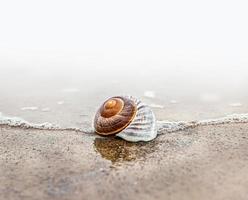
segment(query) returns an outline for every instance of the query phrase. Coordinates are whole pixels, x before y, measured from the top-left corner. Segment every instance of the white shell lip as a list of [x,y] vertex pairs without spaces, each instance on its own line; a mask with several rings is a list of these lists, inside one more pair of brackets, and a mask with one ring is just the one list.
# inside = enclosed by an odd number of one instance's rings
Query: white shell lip
[[126,128],[116,135],[117,136],[127,141],[133,142],[146,141],[150,141],[156,138],[157,134],[157,130],[156,123],[155,115],[150,107],[139,100],[131,96],[124,96],[134,101],[137,107],[137,111],[136,115],[133,120]]

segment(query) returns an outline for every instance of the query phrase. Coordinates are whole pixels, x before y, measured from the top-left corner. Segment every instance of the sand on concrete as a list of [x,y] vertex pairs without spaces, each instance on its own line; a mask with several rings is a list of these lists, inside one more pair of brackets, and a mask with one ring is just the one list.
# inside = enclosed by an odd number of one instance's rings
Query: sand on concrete
[[160,135],[157,139],[148,143],[129,143],[117,138],[102,138],[93,134],[85,134],[73,131],[52,131],[14,128],[6,126],[0,126],[0,200],[8,200],[21,199],[30,200],[42,200],[46,199],[57,200],[118,199],[138,199],[149,200],[154,199],[205,200],[213,199],[248,200],[248,124],[224,124],[212,126],[202,126],[172,133]]

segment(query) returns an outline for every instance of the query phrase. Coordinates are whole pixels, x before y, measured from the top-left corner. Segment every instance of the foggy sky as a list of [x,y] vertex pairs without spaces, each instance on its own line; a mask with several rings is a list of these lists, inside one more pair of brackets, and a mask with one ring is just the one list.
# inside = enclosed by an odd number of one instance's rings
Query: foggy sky
[[110,68],[120,67],[140,69],[145,67],[151,69],[180,69],[184,68],[195,69],[203,68],[203,70],[211,68],[219,72],[224,69],[231,73],[238,70],[241,74],[247,72],[248,56],[248,28],[247,24],[248,14],[247,10],[248,4],[245,0],[228,1],[224,0],[197,1],[191,0],[185,1],[181,0],[171,1],[146,1],[142,0],[122,1],[63,1],[59,0],[27,1],[8,0],[10,1],[1,1],[0,6],[0,67],[17,67],[30,66],[35,67],[78,66],[82,68]]

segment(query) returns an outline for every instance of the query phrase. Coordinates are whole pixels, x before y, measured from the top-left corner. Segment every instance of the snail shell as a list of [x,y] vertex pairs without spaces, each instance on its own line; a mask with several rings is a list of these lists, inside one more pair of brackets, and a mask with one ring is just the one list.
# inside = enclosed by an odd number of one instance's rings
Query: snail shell
[[133,142],[144,141],[149,141],[153,139],[157,136],[156,122],[154,114],[150,108],[150,107],[133,97],[129,96],[115,96],[117,97],[112,97],[105,101],[102,105],[98,110],[95,116],[94,123],[94,127],[96,132],[100,135],[106,136],[109,135],[115,135],[124,139],[125,140]]

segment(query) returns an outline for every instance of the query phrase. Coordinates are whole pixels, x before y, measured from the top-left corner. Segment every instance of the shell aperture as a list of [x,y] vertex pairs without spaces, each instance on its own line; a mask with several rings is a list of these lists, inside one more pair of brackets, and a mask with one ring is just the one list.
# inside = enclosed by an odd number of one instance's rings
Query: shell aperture
[[117,96],[111,98],[104,102],[102,106],[98,110],[95,116],[94,123],[94,127],[97,134],[105,136],[110,135],[115,135],[125,140],[133,142],[144,141],[149,141],[153,139],[157,136],[157,132],[155,116],[150,107],[145,104],[139,100],[131,96]]

